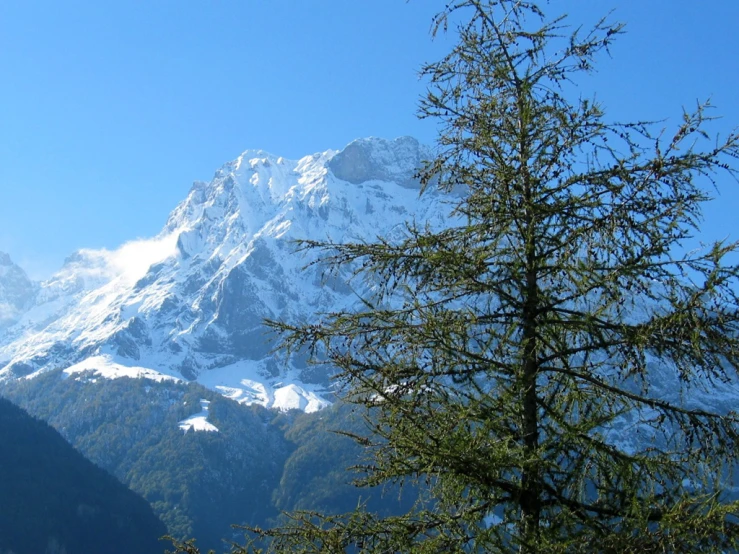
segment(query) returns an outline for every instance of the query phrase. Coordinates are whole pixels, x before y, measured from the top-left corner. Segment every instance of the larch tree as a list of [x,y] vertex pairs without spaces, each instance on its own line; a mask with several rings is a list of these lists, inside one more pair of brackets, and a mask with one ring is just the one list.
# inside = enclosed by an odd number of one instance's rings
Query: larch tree
[[445,58],[422,69],[430,88],[421,105],[421,114],[440,123],[437,155],[420,173],[422,184],[451,192],[450,225],[442,230],[409,222],[404,240],[363,243],[303,243],[323,251],[322,261],[337,271],[350,271],[369,285],[360,310],[320,315],[306,326],[274,323],[289,349],[310,348],[316,362],[335,367],[345,401],[367,408],[370,433],[357,439],[371,454],[372,463],[362,468],[361,486],[421,481],[429,491],[409,514],[381,518],[362,509],[335,517],[312,513],[293,514],[290,526],[258,532],[270,552],[614,552],[725,552],[739,549],[739,504],[726,493],[737,467],[738,414],[703,401],[717,388],[736,388],[739,359],[739,304],[736,293],[739,269],[727,261],[738,245],[722,241],[695,252],[685,246],[699,231],[701,211],[720,172],[736,177],[739,136],[708,137],[709,104],[685,112],[672,133],[650,122],[613,123],[593,99],[570,97],[570,85],[621,34],[622,26],[602,20],[588,32],[571,31],[563,17],[549,21],[536,3],[523,0],[453,0],[435,20],[436,31],[454,26],[460,40]]

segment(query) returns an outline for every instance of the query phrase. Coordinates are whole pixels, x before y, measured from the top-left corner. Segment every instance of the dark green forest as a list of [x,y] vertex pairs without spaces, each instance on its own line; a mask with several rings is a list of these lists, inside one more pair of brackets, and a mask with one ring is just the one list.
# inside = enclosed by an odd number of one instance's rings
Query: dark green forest
[[92,463],[68,444],[60,434],[47,424],[31,416],[7,400],[0,398],[0,496],[5,507],[0,514],[0,551],[4,554],[62,554],[103,552],[113,554],[154,553],[163,551],[162,544],[158,539],[167,531],[147,503],[104,470]]

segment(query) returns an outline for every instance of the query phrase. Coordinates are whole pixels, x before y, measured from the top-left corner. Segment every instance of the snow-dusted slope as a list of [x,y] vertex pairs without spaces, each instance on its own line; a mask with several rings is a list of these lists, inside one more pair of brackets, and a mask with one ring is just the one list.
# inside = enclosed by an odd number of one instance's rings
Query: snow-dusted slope
[[69,258],[61,270],[48,281],[33,286],[32,298],[14,304],[13,323],[0,330],[0,378],[17,378],[61,368],[96,370],[102,376],[164,376],[194,380],[237,400],[312,411],[327,404],[327,377],[308,367],[298,355],[287,361],[271,353],[273,344],[262,323],[264,318],[299,320],[318,312],[338,309],[357,302],[356,285],[337,277],[326,279],[320,266],[302,269],[316,254],[296,253],[292,240],[301,238],[340,241],[398,235],[409,218],[443,226],[445,208],[433,192],[420,197],[412,176],[427,153],[414,139],[406,137],[390,141],[372,138],[355,141],[339,152],[327,151],[294,161],[251,149],[217,171],[211,183],[195,182],[186,199],[172,212],[162,232],[153,239],[130,242],[114,251],[80,251]]

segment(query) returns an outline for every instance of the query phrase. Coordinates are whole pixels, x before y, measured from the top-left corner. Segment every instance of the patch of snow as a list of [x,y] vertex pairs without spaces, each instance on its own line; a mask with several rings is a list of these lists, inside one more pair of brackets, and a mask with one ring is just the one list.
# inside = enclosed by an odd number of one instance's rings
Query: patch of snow
[[[255,404],[284,411],[298,409],[309,413],[318,411],[332,404],[321,395],[325,392],[321,386],[302,383],[291,370],[277,378],[270,375],[263,362],[251,361],[242,361],[228,366],[203,371],[195,381],[203,386],[237,402],[248,405]],[[182,379],[163,370],[153,369],[160,364],[149,364],[153,367],[145,367],[138,365],[127,365],[127,360],[107,354],[90,357],[63,370],[63,376],[81,379],[80,374],[91,371],[96,376],[106,379],[113,379],[125,377],[150,379],[159,382],[163,381],[182,382]],[[25,377],[29,379],[39,375],[43,371],[37,371]]]
[[288,385],[275,389],[273,407],[283,411],[294,409],[302,410],[308,413],[316,412],[330,404],[327,401],[321,398],[311,391],[307,391],[302,387],[295,384]]
[[220,430],[215,426],[207,421],[210,401],[203,399],[200,400],[201,407],[201,411],[179,422],[179,427],[185,433],[192,429],[194,433],[200,431],[207,432],[217,432]]
[[[122,365],[113,361],[112,357],[105,355],[100,356],[94,356],[86,359],[65,369],[63,373],[68,376],[78,374],[89,371],[93,371],[95,375],[108,379],[115,379],[124,377],[137,378],[144,378],[159,382],[167,380],[176,382],[181,380],[176,377],[165,374],[155,370],[143,367]],[[32,374],[26,377],[31,378],[37,374]]]
[[279,382],[269,377],[261,362],[242,361],[228,366],[205,371],[198,376],[197,382],[204,386],[238,402],[245,404],[259,404],[268,408],[274,408],[284,411],[292,409],[298,409],[308,412],[316,412],[332,404],[321,396],[322,388],[316,385],[306,384],[291,376],[281,376]]

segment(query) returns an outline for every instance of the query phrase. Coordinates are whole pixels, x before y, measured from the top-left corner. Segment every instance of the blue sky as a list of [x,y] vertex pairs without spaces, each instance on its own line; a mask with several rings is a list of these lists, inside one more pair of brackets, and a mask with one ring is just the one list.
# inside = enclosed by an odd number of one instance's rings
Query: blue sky
[[[216,168],[250,147],[293,158],[330,148],[340,148],[356,137],[413,135],[429,144],[434,138],[434,125],[415,119],[416,104],[425,84],[416,75],[421,64],[443,56],[453,36],[432,42],[428,34],[431,17],[445,3],[434,0],[217,0],[127,0],[121,3],[96,0],[11,0],[0,3],[0,246],[37,278],[50,274],[75,248],[113,248],[128,240],[157,234],[171,209],[184,198],[193,180],[209,180]],[[711,96],[722,119],[713,129],[725,133],[739,123],[739,3],[734,0],[552,0],[544,7],[549,14],[569,13],[571,23],[590,22],[613,8],[613,18],[627,23],[627,32],[613,48],[613,58],[601,58],[598,73],[582,82],[582,93],[595,93],[610,115],[619,119],[677,119],[683,106]],[[739,203],[738,184],[723,178],[721,198],[707,207],[703,238],[739,237],[736,220]]]

